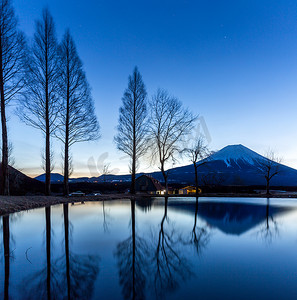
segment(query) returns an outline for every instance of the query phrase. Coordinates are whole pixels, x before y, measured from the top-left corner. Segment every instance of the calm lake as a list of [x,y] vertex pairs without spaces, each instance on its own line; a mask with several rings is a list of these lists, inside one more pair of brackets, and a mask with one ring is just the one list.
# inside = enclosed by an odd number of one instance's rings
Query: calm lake
[[292,199],[220,198],[199,198],[198,203],[195,198],[162,198],[150,200],[140,199],[133,201],[125,200],[98,202],[70,205],[60,205],[18,213],[5,217],[1,217],[0,258],[0,299],[165,299],[297,299],[297,201]]

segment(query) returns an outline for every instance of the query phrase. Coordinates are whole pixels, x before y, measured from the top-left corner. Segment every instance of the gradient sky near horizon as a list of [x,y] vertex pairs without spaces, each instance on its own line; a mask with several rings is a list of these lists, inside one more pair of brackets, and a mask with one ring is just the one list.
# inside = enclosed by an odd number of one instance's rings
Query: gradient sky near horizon
[[[95,162],[105,153],[106,161],[111,163],[111,169],[118,168],[122,174],[128,172],[128,160],[123,158],[123,153],[118,152],[112,138],[115,135],[122,95],[127,85],[127,78],[137,64],[150,96],[161,86],[177,97],[190,109],[204,118],[211,137],[210,149],[217,150],[229,144],[242,144],[261,154],[270,148],[283,158],[283,163],[297,169],[297,1],[277,0],[176,1],[132,1],[112,0],[100,1],[14,0],[14,7],[19,20],[20,27],[27,35],[30,40],[34,33],[34,20],[40,18],[43,7],[48,6],[55,20],[57,35],[60,40],[65,30],[69,28],[74,38],[90,84],[101,129],[102,138],[98,141],[74,145],[72,150],[74,165],[74,177],[99,175],[89,171],[87,162],[91,156]],[[30,176],[41,174],[41,152],[44,140],[40,132],[21,123],[13,113],[13,106],[10,111],[9,129],[10,139],[14,146],[15,166]],[[54,141],[55,163],[55,172],[61,172],[61,145]],[[139,171],[148,171],[152,169],[145,161]]]

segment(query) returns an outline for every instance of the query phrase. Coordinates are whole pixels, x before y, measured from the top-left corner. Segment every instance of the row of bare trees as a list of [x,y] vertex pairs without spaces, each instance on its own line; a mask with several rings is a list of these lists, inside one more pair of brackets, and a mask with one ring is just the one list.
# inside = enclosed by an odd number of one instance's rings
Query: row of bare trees
[[[183,141],[192,130],[197,117],[184,107],[180,101],[166,90],[160,89],[148,100],[146,88],[141,75],[136,66],[131,76],[129,76],[127,89],[126,89],[122,98],[122,105],[119,111],[119,121],[117,129],[117,134],[114,138],[118,149],[122,151],[130,157],[131,184],[130,193],[135,194],[136,171],[140,158],[148,154],[154,164],[157,164],[163,176],[166,190],[166,194],[168,194],[168,165],[175,162],[178,156],[185,155],[193,163],[195,174],[196,197],[198,194],[198,168],[211,160],[211,154],[205,139],[200,135],[190,141],[186,141],[186,147]],[[262,174],[266,181],[266,191],[269,195],[270,180],[279,173],[279,160],[271,150],[265,157],[261,157],[257,163],[257,167],[260,174]]]
[[207,246],[210,239],[211,233],[207,226],[199,226],[198,221],[198,198],[197,198],[195,207],[194,224],[190,231],[181,233],[174,225],[168,216],[168,197],[164,198],[164,210],[161,221],[155,231],[151,229],[151,240],[140,235],[137,231],[137,218],[135,204],[138,201],[143,203],[143,199],[131,198],[131,218],[130,222],[131,228],[131,232],[128,238],[118,243],[115,253],[119,272],[119,281],[122,287],[122,294],[124,299],[145,299],[147,290],[149,290],[150,296],[159,299],[165,298],[166,294],[172,292],[195,274],[189,259],[185,253],[185,247],[193,248],[194,251],[199,257]]
[[[44,9],[40,20],[36,21],[35,34],[32,42],[28,45],[23,33],[19,30],[17,20],[10,0],[0,0],[0,88],[2,139],[2,182],[1,193],[9,196],[9,170],[8,166],[9,148],[6,109],[11,100],[17,100],[17,113],[25,123],[41,131],[44,135],[44,167],[46,176],[45,181],[45,194],[50,195],[51,172],[53,167],[51,144],[53,136],[57,138],[64,144],[63,156],[64,164],[64,195],[69,193],[68,179],[71,171],[71,158],[70,149],[74,143],[99,139],[99,126],[95,113],[89,85],[73,39],[69,31],[66,31],[61,42],[57,41],[54,21],[48,9]],[[165,90],[159,88],[149,101],[144,83],[137,67],[129,78],[128,86],[122,98],[123,104],[120,110],[118,133],[115,138],[118,149],[127,154],[131,160],[131,193],[135,193],[135,176],[139,159],[148,152],[163,174],[166,189],[168,193],[168,164],[175,161],[178,154],[185,153],[182,141],[192,130],[197,117],[184,107],[180,101]],[[196,177],[196,187],[198,184],[197,175],[198,159],[203,159],[208,153],[199,139],[186,151],[194,164]],[[271,173],[266,176],[271,178]]]
[[169,94],[166,90],[160,89],[152,96],[151,100],[148,100],[146,89],[141,75],[136,66],[131,76],[129,76],[128,87],[124,93],[122,100],[123,103],[120,109],[119,123],[117,128],[118,132],[115,138],[117,148],[129,156],[131,161],[131,186],[130,193],[135,194],[135,177],[137,166],[140,158],[149,152],[152,161],[158,165],[164,178],[166,192],[168,192],[168,171],[167,169],[168,163],[175,161],[176,155],[182,151],[182,142],[184,137],[193,129],[194,123],[197,118],[187,109],[183,107],[181,102],[175,97]]
[[73,39],[69,31],[66,31],[61,42],[57,41],[54,21],[48,9],[44,9],[40,20],[36,21],[34,38],[28,46],[25,40],[24,35],[19,29],[12,5],[10,0],[0,0],[0,82],[2,138],[2,194],[9,195],[9,171],[8,164],[9,146],[7,133],[6,108],[9,103],[14,97],[17,101],[17,113],[22,121],[44,133],[45,145],[43,157],[46,177],[45,182],[45,194],[50,195],[51,172],[53,168],[52,153],[52,137],[58,138],[64,145],[63,155],[64,161],[64,195],[69,194],[68,180],[71,168],[71,161],[70,148],[74,143],[99,139],[99,125],[94,110],[94,105],[87,79]]

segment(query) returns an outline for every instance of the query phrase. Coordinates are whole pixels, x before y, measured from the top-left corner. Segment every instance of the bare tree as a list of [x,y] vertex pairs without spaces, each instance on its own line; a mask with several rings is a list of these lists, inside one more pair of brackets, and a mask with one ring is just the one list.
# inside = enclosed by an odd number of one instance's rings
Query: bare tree
[[26,91],[18,109],[18,113],[22,120],[27,124],[42,131],[45,136],[45,169],[46,173],[45,188],[46,195],[50,195],[51,165],[51,137],[56,128],[57,124],[56,119],[60,106],[58,99],[57,91],[59,75],[57,52],[57,44],[54,21],[48,9],[44,9],[42,15],[42,19],[36,22],[36,29],[32,46],[30,50],[30,55],[27,60],[26,85]]
[[202,136],[198,136],[192,143],[190,143],[189,147],[183,150],[185,151],[182,152],[185,152],[193,164],[195,173],[195,181],[196,193],[196,197],[198,197],[198,168],[208,162],[210,158],[210,152],[204,138]]
[[59,94],[62,100],[62,109],[59,115],[59,126],[56,135],[64,144],[64,195],[69,195],[69,186],[68,182],[69,176],[69,150],[72,145],[78,142],[91,141],[99,138],[99,124],[96,117],[94,107],[93,100],[91,96],[89,84],[88,83],[84,72],[82,63],[78,55],[74,41],[68,29],[67,30],[59,47],[59,65],[60,69],[59,88]]
[[258,167],[259,172],[265,177],[266,183],[266,195],[270,194],[270,185],[271,179],[275,176],[280,173],[280,168],[281,158],[277,157],[274,152],[275,151],[269,150],[268,150],[263,158],[257,161]]
[[2,186],[1,193],[4,195],[9,195],[9,171],[8,167],[9,161],[9,147],[7,129],[7,124],[6,109],[8,104],[20,91],[23,86],[23,80],[22,76],[23,72],[23,64],[25,53],[25,41],[23,33],[20,32],[17,27],[17,20],[10,0],[1,0],[0,3],[0,79],[1,113],[2,135]]
[[160,163],[160,169],[164,178],[166,190],[166,194],[168,194],[168,169],[166,172],[166,164],[171,161],[172,162],[176,161],[175,154],[182,152],[182,139],[193,129],[193,125],[196,118],[188,109],[184,109],[181,102],[176,98],[169,95],[167,91],[160,89],[156,93],[152,98],[151,104],[150,135],[150,141],[152,152],[152,158]]
[[115,141],[117,145],[117,148],[127,154],[131,160],[131,188],[130,193],[135,194],[135,178],[137,163],[140,157],[144,155],[147,149],[147,103],[147,94],[145,86],[143,82],[142,77],[137,68],[135,67],[132,75],[129,76],[128,83],[128,88],[126,89],[122,98],[123,105],[120,109],[119,124],[117,128],[118,132],[115,137]]

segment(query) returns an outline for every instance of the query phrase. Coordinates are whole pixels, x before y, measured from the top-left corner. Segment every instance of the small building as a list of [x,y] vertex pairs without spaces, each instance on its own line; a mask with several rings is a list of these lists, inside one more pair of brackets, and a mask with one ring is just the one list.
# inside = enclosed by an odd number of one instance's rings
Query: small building
[[171,187],[172,186],[168,186],[168,195],[174,195],[179,194],[179,189]]
[[[196,187],[192,186],[186,186],[186,187],[179,189],[179,194],[182,195],[192,195],[196,194]],[[199,187],[198,190],[199,195],[202,191]]]
[[151,194],[165,194],[165,189],[158,180],[157,180],[151,176],[147,175],[142,175],[136,179],[135,188],[136,192],[145,192]]

